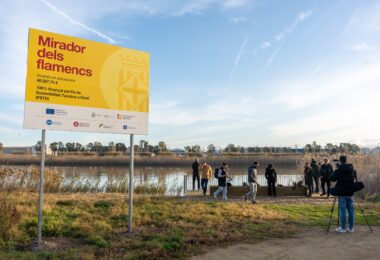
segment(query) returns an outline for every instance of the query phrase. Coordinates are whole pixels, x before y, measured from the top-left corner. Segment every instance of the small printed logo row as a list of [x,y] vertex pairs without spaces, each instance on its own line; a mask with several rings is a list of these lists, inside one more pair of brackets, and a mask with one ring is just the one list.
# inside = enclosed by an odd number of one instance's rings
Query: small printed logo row
[[[78,127],[90,127],[90,125],[89,123],[74,121],[72,124],[73,126],[77,128]],[[55,125],[59,126],[62,125],[62,122],[50,120],[51,119],[47,120],[46,121],[46,125],[51,126],[51,125]],[[98,124],[98,128],[106,129],[110,129],[114,127],[114,126],[108,124],[100,123]],[[122,128],[122,129],[126,130],[129,129],[134,129],[134,127],[130,127],[127,125],[123,125]]]
[[[93,112],[92,114],[91,112],[91,117],[94,118],[100,117],[103,118],[115,118],[118,120],[131,120],[134,116],[129,115],[117,114],[115,115],[117,116],[113,116],[105,114],[100,114]],[[46,109],[45,113],[48,115],[58,115],[65,116],[67,115],[67,111],[59,109],[47,108]]]

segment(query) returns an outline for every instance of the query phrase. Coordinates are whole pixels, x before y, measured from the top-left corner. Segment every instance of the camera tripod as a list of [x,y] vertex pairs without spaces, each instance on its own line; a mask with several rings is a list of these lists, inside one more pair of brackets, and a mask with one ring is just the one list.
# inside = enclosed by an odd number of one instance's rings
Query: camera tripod
[[[354,201],[356,201],[361,212],[372,234],[373,232],[373,231],[370,225],[364,212],[364,209],[360,206],[359,201],[356,195],[354,195]],[[329,222],[327,230],[327,232],[329,232],[331,224],[333,213],[335,208],[335,204],[337,199],[337,196],[335,196],[334,199],[332,206],[330,211],[331,211]],[[337,223],[339,226],[339,206],[338,208],[338,218]],[[339,205],[339,201],[338,204]]]

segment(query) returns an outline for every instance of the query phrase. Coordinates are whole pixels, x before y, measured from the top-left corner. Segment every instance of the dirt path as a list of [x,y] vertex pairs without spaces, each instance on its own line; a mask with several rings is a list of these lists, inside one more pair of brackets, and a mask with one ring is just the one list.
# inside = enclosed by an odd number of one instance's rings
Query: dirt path
[[355,233],[350,233],[340,234],[336,233],[334,229],[328,233],[322,228],[317,228],[309,229],[293,238],[281,239],[273,239],[253,244],[240,244],[234,245],[224,248],[213,249],[204,255],[193,257],[190,259],[194,260],[205,259],[209,260],[232,259],[236,260],[241,259],[263,259],[267,260],[276,259],[305,259],[309,260],[314,259],[346,259],[364,260],[373,259],[380,259],[380,227],[372,227],[375,233],[370,233],[367,226],[357,226]]

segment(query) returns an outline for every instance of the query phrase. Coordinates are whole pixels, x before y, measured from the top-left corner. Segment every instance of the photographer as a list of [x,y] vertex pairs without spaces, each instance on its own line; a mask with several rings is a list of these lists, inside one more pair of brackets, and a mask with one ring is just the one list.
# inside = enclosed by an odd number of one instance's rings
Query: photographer
[[[340,156],[339,160],[339,164],[330,179],[333,182],[337,181],[335,188],[337,190],[339,190],[338,195],[339,206],[340,222],[340,227],[336,228],[336,231],[340,233],[350,232],[354,232],[354,193],[351,188],[356,180],[356,172],[354,169],[352,164],[347,164],[347,156]],[[348,213],[348,217],[349,227],[346,231],[346,210]]]

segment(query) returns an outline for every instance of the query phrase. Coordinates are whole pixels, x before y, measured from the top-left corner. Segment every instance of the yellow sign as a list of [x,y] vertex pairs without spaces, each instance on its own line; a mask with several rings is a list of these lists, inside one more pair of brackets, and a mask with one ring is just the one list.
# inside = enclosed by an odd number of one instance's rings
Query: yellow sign
[[34,29],[29,29],[28,58],[25,103],[24,128],[44,129],[118,133],[147,134],[148,130],[149,95],[149,53],[67,36]]
[[26,87],[26,101],[75,106],[145,112],[149,112],[149,54],[144,52],[67,36],[34,29],[30,29],[29,34],[28,63],[28,69]]

